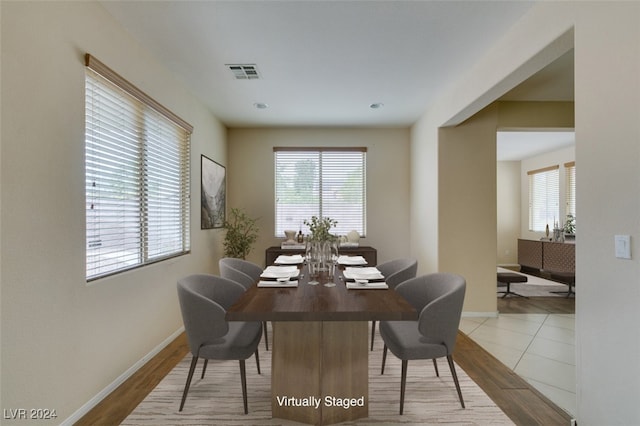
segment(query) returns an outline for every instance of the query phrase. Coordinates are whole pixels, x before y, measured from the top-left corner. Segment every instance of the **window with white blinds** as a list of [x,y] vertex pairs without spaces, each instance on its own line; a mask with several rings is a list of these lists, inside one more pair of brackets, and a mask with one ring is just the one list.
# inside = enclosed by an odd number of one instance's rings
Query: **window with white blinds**
[[565,168],[566,192],[566,208],[565,215],[571,215],[575,217],[576,213],[576,200],[575,193],[576,195],[575,174],[575,162],[564,163]]
[[190,136],[192,127],[158,104],[92,56],[86,55],[85,104],[86,263],[86,276],[88,281],[171,257],[188,253],[190,249],[190,193]]
[[531,171],[528,172],[529,188],[529,230],[538,232],[545,231],[548,224],[550,230],[553,230],[555,223],[560,220],[559,213],[559,166],[553,166],[548,168]]
[[330,231],[335,235],[344,235],[354,229],[362,236],[366,236],[366,148],[274,148],[275,164],[275,232],[278,237],[284,237],[284,230],[301,230],[305,234],[309,233],[308,227],[303,224],[304,219],[309,220],[312,216],[327,217],[337,220],[337,226]]

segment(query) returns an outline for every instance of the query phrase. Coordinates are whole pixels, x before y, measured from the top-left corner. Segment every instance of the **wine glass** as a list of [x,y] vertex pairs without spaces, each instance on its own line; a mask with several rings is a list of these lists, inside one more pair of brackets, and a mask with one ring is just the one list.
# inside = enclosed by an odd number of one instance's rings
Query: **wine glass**
[[316,279],[319,273],[320,261],[321,256],[319,243],[315,242],[309,241],[306,247],[306,255],[307,263],[309,271],[309,279],[308,284],[312,285],[316,285],[320,283]]

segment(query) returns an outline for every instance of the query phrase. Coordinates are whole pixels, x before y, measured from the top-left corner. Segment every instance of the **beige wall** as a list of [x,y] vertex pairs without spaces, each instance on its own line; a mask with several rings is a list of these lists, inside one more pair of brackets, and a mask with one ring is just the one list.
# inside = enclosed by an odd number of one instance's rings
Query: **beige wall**
[[[575,65],[576,111],[576,211],[579,215],[576,258],[576,281],[581,286],[576,300],[576,313],[578,421],[580,425],[615,424],[640,424],[640,362],[640,244],[640,197],[640,181],[638,175],[640,161],[640,3],[596,2],[582,6],[576,16],[576,60]],[[631,234],[632,260],[615,259],[613,240],[616,234]],[[614,362],[605,348],[616,348]]]
[[455,272],[465,277],[467,282],[464,310],[467,314],[471,312],[487,313],[496,312],[495,282],[497,236],[496,215],[496,150],[497,106],[493,105],[485,109],[457,127],[441,128],[439,134],[439,186],[438,190],[439,222],[439,259],[438,270],[442,272]]
[[[189,273],[217,271],[219,232],[199,230],[200,153],[226,163],[225,129],[198,101],[117,25],[101,6],[94,2],[1,2],[2,99],[1,234],[2,335],[1,396],[3,409],[32,408],[56,409],[58,417],[53,423],[58,424],[71,416],[182,327],[176,293],[176,279]],[[89,285],[85,282],[84,179],[84,56],[85,51],[93,54],[194,126],[192,143],[192,254],[96,281]]]
[[507,266],[517,264],[517,239],[520,238],[521,208],[520,204],[521,196],[520,174],[521,170],[521,161],[498,161],[496,174],[497,182],[497,189],[496,193],[497,199],[497,265]]
[[438,271],[438,244],[439,240],[438,223],[439,218],[438,207],[438,182],[438,129],[441,123],[439,117],[427,112],[411,129],[411,162],[410,166],[411,174],[410,212],[411,234],[410,242],[412,255],[418,259],[418,275],[436,272]]
[[367,235],[360,244],[374,246],[378,251],[378,262],[409,256],[409,129],[380,129],[292,128],[264,129],[230,129],[228,135],[229,140],[228,195],[228,207],[239,207],[245,209],[251,216],[259,218],[260,237],[249,259],[259,264],[264,264],[264,251],[268,246],[279,245],[281,239],[274,236],[274,175],[273,146],[325,147],[330,146],[367,147]]
[[[580,425],[620,424],[640,424],[640,413],[636,403],[640,398],[640,334],[640,293],[638,283],[640,272],[640,257],[634,254],[631,260],[615,259],[612,238],[616,234],[632,235],[632,253],[636,251],[640,216],[640,198],[627,195],[640,193],[637,171],[640,167],[640,113],[640,4],[636,2],[608,2],[539,2],[465,76],[443,92],[439,100],[429,108],[412,129],[412,165],[432,161],[434,153],[443,146],[436,135],[438,127],[462,121],[483,108],[532,74],[575,46],[575,106],[577,211],[580,215],[576,271],[579,288],[576,300],[576,334],[577,420]],[[433,246],[447,237],[440,234],[436,244],[431,240],[426,243],[419,231],[433,229],[447,212],[441,207],[438,213],[425,216],[431,223],[412,226],[412,245],[418,253],[434,255]],[[429,198],[420,194],[430,186],[423,183],[426,173],[412,180],[411,215],[426,210],[433,211]],[[475,236],[469,244],[481,242]],[[602,348],[615,348],[615,354]]]

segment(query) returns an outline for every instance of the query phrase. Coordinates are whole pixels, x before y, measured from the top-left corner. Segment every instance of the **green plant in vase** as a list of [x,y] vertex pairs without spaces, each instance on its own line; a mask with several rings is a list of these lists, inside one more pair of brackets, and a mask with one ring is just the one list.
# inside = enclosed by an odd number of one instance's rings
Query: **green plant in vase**
[[564,225],[564,233],[567,234],[571,235],[575,234],[575,228],[576,230],[575,221],[575,216],[571,214],[568,214]]
[[310,241],[324,242],[325,241],[333,241],[337,237],[330,233],[330,229],[336,226],[338,222],[335,220],[328,217],[320,218],[316,216],[312,216],[310,220],[305,219],[303,223],[309,227],[310,233]]
[[250,218],[242,209],[232,208],[230,212],[228,220],[225,220],[224,227],[227,230],[224,241],[224,253],[226,257],[231,257],[245,259],[252,249],[255,242],[257,241],[259,228],[256,226],[257,219]]

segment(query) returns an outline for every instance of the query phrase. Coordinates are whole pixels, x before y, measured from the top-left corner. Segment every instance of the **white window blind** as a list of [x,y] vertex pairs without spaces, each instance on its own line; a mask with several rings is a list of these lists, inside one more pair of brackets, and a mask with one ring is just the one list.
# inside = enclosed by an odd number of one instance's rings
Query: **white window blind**
[[560,220],[559,215],[559,166],[552,166],[552,167],[528,172],[529,182],[529,230],[538,232],[546,230],[547,224],[550,230],[553,230],[555,223]]
[[327,217],[337,220],[338,225],[330,231],[337,235],[344,235],[354,229],[362,236],[366,236],[366,148],[337,149],[333,148],[274,148],[275,158],[275,216],[276,220],[275,229],[276,236],[284,237],[284,230],[302,230],[306,235],[310,230],[302,223],[305,219],[309,220],[312,216]]
[[575,174],[575,162],[564,163],[565,168],[566,188],[566,208],[565,215],[571,215],[575,217],[576,213],[576,200],[575,193],[576,195]]
[[192,128],[127,82],[93,57],[87,55],[85,103],[86,107],[85,152],[86,214],[86,277],[90,280],[186,253],[190,251],[190,203],[189,199],[190,167],[190,136]]

